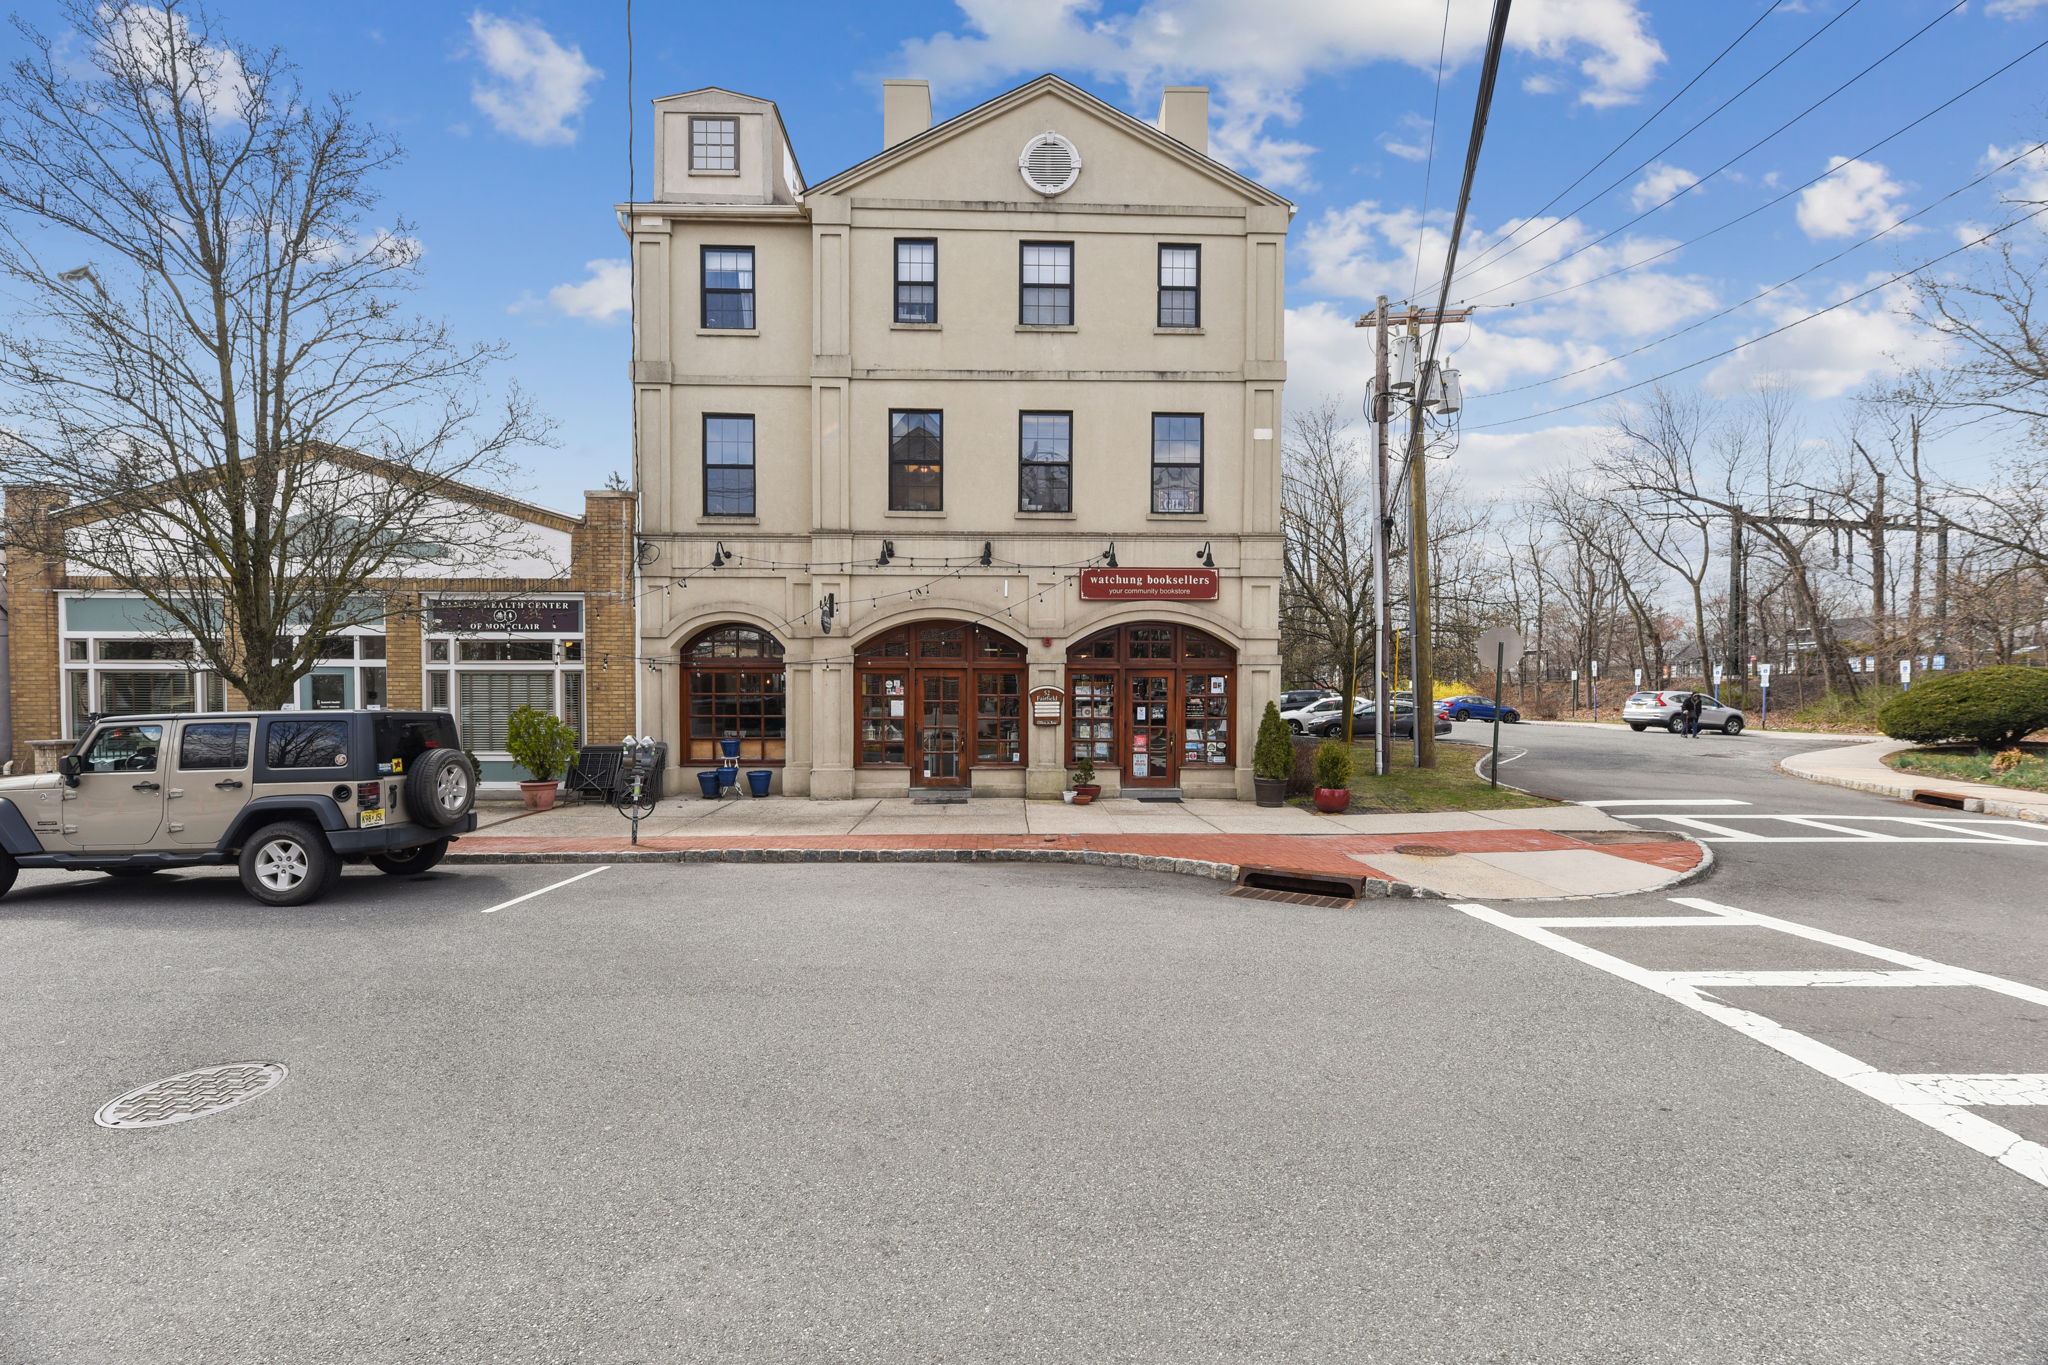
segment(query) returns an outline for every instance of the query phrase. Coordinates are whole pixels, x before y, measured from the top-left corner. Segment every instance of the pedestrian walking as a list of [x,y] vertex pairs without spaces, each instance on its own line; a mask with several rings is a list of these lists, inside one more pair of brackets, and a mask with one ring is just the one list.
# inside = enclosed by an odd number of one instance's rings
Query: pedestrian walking
[[1694,738],[1698,735],[1703,706],[1703,698],[1696,692],[1689,692],[1680,707],[1680,713],[1683,723],[1683,735],[1688,738]]

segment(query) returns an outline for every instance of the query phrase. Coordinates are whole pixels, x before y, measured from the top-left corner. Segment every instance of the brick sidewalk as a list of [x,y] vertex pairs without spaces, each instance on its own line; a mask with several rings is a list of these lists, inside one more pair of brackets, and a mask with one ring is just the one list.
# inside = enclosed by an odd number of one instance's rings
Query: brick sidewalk
[[[663,858],[681,861],[1050,861],[1103,863],[1231,878],[1244,866],[1370,879],[1368,895],[1560,896],[1618,894],[1655,889],[1693,875],[1706,864],[1706,850],[1697,843],[1644,833],[1638,841],[1609,832],[1597,843],[1555,830],[1501,828],[1400,834],[1261,835],[1257,834],[933,834],[662,836],[642,838],[636,849],[625,836],[555,836],[473,835],[461,839],[451,861],[601,861],[607,858]],[[1449,850],[1449,856],[1399,852],[1403,845]]]

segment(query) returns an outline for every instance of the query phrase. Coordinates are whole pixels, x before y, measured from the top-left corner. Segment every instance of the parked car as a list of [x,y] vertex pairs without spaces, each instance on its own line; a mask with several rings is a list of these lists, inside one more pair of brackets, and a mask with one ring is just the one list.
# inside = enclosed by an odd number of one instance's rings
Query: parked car
[[[1440,715],[1455,721],[1477,720],[1491,722],[1494,718],[1494,704],[1490,698],[1470,695],[1448,698],[1439,702],[1437,708]],[[1499,717],[1503,723],[1518,723],[1521,718],[1519,712],[1510,706],[1503,704],[1500,709]]]
[[1332,689],[1318,687],[1290,689],[1283,692],[1278,699],[1278,708],[1284,714],[1302,709],[1321,699],[1337,697],[1338,693]]
[[1281,717],[1287,724],[1291,732],[1298,734],[1305,733],[1315,721],[1331,715],[1342,716],[1343,699],[1335,694],[1328,694],[1293,710],[1282,709]]
[[[1377,732],[1377,712],[1369,702],[1361,702],[1355,710],[1352,730],[1354,738],[1374,737]],[[1344,730],[1344,717],[1341,710],[1318,718],[1307,727],[1306,733],[1318,737],[1341,737]],[[1415,709],[1407,704],[1396,704],[1390,732],[1396,738],[1413,737]],[[1452,724],[1440,714],[1434,717],[1433,732],[1440,736],[1452,733]]]
[[268,905],[295,907],[331,891],[346,864],[368,862],[391,876],[416,876],[438,863],[455,837],[474,829],[477,773],[461,747],[454,721],[447,713],[365,710],[102,716],[60,762],[58,773],[0,779],[0,894],[11,888],[21,868],[52,868],[133,877],[178,867],[236,864],[247,894]]
[[[1622,718],[1634,731],[1641,732],[1655,726],[1677,733],[1682,731],[1683,723],[1679,716],[1680,708],[1689,694],[1686,690],[1636,692],[1626,700],[1622,709]],[[1702,701],[1700,729],[1718,729],[1729,735],[1740,734],[1747,721],[1740,710],[1721,704],[1706,694],[1700,694]]]

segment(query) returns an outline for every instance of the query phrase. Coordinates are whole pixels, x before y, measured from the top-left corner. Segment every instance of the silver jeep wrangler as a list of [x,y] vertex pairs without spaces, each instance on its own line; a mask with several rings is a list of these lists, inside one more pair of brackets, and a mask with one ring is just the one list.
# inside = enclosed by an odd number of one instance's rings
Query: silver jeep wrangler
[[345,864],[368,862],[392,876],[417,875],[437,864],[455,837],[475,829],[476,770],[461,748],[453,718],[444,713],[381,710],[103,716],[59,763],[59,773],[0,779],[0,895],[13,886],[20,868],[57,868],[133,877],[175,867],[237,863],[244,890],[269,906],[310,903],[334,887]]

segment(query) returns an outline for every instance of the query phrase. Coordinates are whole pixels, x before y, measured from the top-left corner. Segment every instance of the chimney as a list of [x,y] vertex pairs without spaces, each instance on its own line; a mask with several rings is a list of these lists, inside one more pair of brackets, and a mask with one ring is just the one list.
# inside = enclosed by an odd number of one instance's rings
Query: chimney
[[931,128],[931,108],[929,82],[921,79],[884,79],[883,84],[884,114],[884,149],[894,146]]
[[1208,154],[1208,88],[1204,86],[1167,86],[1163,91],[1159,125],[1165,133],[1204,155]]

